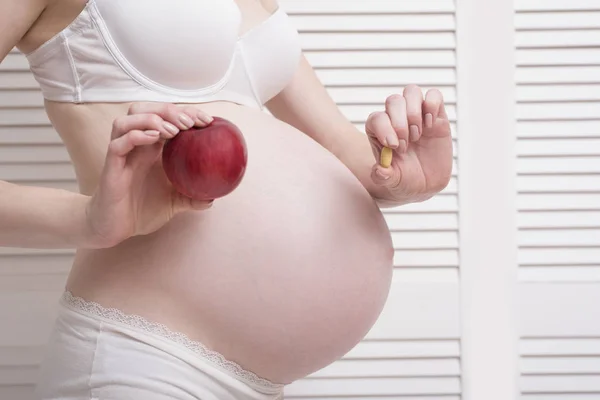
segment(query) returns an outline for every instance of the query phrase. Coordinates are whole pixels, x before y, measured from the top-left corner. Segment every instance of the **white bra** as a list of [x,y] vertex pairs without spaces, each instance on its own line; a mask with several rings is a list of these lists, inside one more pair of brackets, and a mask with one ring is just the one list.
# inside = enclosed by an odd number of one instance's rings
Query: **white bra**
[[199,103],[213,101],[227,101],[259,108],[283,89],[292,78],[299,64],[301,49],[297,30],[292,26],[286,13],[280,8],[266,20],[239,37],[241,14],[235,0],[89,0],[84,9],[70,25],[40,47],[27,55],[30,68],[41,88],[44,98],[55,101],[80,103],[91,102],[120,102],[151,101],[177,103]]

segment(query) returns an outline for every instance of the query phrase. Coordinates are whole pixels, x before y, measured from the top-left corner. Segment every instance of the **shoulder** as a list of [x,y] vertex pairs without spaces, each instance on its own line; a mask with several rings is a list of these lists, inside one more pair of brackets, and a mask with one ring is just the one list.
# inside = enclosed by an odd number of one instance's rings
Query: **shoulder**
[[8,52],[14,47],[19,45],[24,39],[33,26],[47,7],[50,0],[0,0],[0,29],[3,33],[0,36],[0,62]]
[[267,11],[271,13],[275,12],[278,8],[279,7],[278,2],[277,0],[259,0],[262,5]]

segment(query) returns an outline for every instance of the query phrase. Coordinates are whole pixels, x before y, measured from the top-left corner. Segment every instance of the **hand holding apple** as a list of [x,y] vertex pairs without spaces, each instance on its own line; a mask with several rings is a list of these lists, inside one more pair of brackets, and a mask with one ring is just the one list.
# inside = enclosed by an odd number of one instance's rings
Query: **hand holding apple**
[[177,192],[167,178],[161,163],[161,153],[164,143],[179,133],[193,127],[205,127],[214,120],[208,115],[192,106],[179,106],[165,103],[144,102],[131,104],[126,115],[120,116],[114,120],[105,163],[95,193],[81,204],[85,211],[73,210],[84,215],[85,222],[82,228],[83,248],[101,248],[112,247],[133,236],[148,234],[154,232],[179,213],[190,210],[204,210],[211,207],[212,202],[192,199]]

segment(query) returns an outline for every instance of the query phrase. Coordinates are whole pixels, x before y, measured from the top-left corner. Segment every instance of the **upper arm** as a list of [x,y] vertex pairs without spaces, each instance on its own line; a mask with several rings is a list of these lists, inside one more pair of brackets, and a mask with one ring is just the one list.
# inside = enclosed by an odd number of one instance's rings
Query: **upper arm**
[[367,136],[362,132],[345,116],[318,77],[315,71],[306,58],[302,55],[300,64],[291,82],[277,95],[267,102],[266,106],[275,117],[295,127],[313,139],[333,154],[348,167],[363,184],[367,184],[372,181],[370,177],[372,165],[376,162]]
[[323,146],[339,157],[343,157],[344,152],[354,153],[368,145],[364,135],[343,114],[322,83],[304,55],[303,55],[297,71],[289,84],[277,95],[267,102],[266,106],[275,117],[295,127],[314,139]]
[[48,0],[0,0],[0,63],[12,49],[18,45],[29,30],[44,10]]

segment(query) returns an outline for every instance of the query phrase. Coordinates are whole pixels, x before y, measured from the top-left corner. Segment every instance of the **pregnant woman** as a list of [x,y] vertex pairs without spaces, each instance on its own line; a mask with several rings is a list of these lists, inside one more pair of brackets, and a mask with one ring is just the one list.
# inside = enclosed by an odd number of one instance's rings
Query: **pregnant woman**
[[[354,347],[375,323],[387,298],[392,272],[392,242],[380,208],[426,200],[447,186],[451,173],[452,148],[449,123],[439,90],[424,92],[412,85],[382,101],[386,107],[369,115],[365,136],[342,115],[302,54],[296,30],[275,0],[7,0],[0,1],[0,59],[16,45],[26,56],[44,97],[47,114],[71,156],[81,193],[0,183],[0,246],[78,249],[41,370],[37,399],[181,400],[280,399],[285,385],[330,364]],[[248,167],[243,181],[234,192],[213,202],[192,201],[174,190],[163,170],[160,156],[164,142],[189,127],[208,125],[216,115],[238,125],[248,145]],[[378,161],[383,146],[393,149],[392,165],[383,167]]]

